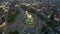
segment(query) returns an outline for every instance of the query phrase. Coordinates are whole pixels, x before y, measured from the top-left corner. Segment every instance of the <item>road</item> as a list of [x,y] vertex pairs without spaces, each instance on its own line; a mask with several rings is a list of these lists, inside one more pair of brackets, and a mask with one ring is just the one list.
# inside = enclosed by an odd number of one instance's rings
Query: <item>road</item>
[[[26,33],[37,34],[41,34],[41,30],[43,25],[47,27],[45,28],[52,29],[46,24],[45,23],[45,22],[40,19],[35,15],[37,14],[32,14],[33,17],[36,23],[35,27],[31,28],[26,27],[23,23],[22,23],[25,15],[25,11],[21,8],[19,7],[21,14],[20,13],[17,17],[17,21],[14,23],[10,25],[9,26],[9,31],[13,31],[18,30],[19,32],[19,34],[23,34],[25,32]],[[35,30],[34,31],[34,29],[35,29]]]
[[32,14],[34,19],[36,20],[36,26],[37,30],[36,31],[37,33],[36,34],[42,33],[39,31],[41,31],[43,24],[41,20],[34,14]]
[[[39,18],[40,22],[42,22],[45,27],[49,30],[51,31],[53,29],[55,32],[55,29],[53,28],[52,27],[54,26],[50,27],[45,23],[45,22],[40,19]],[[33,6],[29,6],[31,9],[32,7],[35,8]],[[34,19],[38,21],[38,18],[36,18]],[[53,23],[55,22],[51,20]],[[42,34],[45,33],[44,31]],[[56,22],[55,25],[57,25]],[[57,31],[56,31],[56,32],[60,33]],[[38,11],[38,10],[37,9],[37,11]],[[33,14],[33,16],[34,16],[34,15]],[[36,17],[36,16],[35,15],[35,17]],[[49,20],[50,20],[50,19],[49,18]],[[41,25],[41,24],[40,23],[40,25]]]
[[33,18],[35,21],[36,25],[35,26],[31,28],[25,27],[23,30],[23,32],[28,33],[34,34],[38,34],[42,32],[40,32],[41,30],[43,25],[41,20],[39,18],[38,19],[36,15],[32,14]]
[[22,13],[17,16],[17,21],[14,23],[8,26],[10,31],[19,30],[17,31],[22,31],[24,26],[23,24],[22,26],[22,21],[24,18],[25,13],[24,10],[23,10],[20,8],[19,8],[21,12]]

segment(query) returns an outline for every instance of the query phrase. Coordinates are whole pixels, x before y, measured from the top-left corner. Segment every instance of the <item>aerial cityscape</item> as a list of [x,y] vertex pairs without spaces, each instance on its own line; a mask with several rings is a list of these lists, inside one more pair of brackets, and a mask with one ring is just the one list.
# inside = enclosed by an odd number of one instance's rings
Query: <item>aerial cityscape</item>
[[60,0],[0,0],[0,34],[60,34]]

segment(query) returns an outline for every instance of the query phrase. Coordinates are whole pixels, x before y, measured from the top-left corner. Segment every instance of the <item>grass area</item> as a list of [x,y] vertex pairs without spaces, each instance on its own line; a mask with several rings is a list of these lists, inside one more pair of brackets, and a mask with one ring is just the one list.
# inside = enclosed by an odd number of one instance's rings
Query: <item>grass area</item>
[[16,6],[17,11],[16,9],[16,15],[19,15],[20,13],[19,7],[18,9]]
[[17,31],[13,31],[15,32],[11,32],[8,34],[19,34],[19,32]]
[[0,9],[0,15],[5,11],[2,9]]
[[44,21],[47,25],[51,27],[51,26],[55,24],[56,23],[54,23],[46,17],[42,15],[38,14],[37,13],[38,18]]
[[46,21],[46,24],[51,27],[51,26],[55,24],[56,23],[54,23],[50,21]]
[[34,14],[38,13],[37,12],[36,10],[28,7],[24,5],[22,5],[21,8],[30,12]]
[[44,34],[48,34],[48,32],[49,30],[44,33]]
[[40,31],[44,32],[48,29],[43,25],[42,30]]
[[20,7],[25,10],[27,10],[27,6],[23,5]]
[[[9,14],[7,19],[9,23],[12,23],[16,21],[17,14],[18,16],[20,14],[20,10],[19,12],[18,8],[14,8],[17,10],[11,9],[9,10]],[[15,13],[16,14],[11,14],[11,13]]]
[[15,16],[9,15],[8,16],[8,20],[7,18],[8,22],[13,23],[11,22],[15,22],[16,18]]
[[36,14],[38,12],[34,9],[30,8],[30,12]]
[[45,20],[46,19],[43,15],[37,14],[37,17],[42,20]]

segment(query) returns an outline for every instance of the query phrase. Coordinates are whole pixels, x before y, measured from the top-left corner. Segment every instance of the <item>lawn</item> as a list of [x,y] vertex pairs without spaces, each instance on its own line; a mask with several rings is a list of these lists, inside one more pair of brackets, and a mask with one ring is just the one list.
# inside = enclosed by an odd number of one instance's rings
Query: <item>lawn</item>
[[19,34],[19,32],[17,31],[13,31],[15,32],[9,32],[9,34]]
[[[17,10],[11,9],[9,10],[9,14],[7,19],[9,23],[12,23],[16,21],[17,14],[18,16],[20,13],[20,9],[19,11],[16,7],[15,9]],[[15,14],[10,14],[13,12]]]
[[40,31],[44,32],[48,29],[43,25],[42,30]]

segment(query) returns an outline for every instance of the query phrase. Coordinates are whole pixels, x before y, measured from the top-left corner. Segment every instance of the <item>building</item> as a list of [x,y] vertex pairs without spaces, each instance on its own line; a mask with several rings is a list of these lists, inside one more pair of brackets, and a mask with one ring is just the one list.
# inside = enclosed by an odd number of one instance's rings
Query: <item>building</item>
[[33,19],[31,14],[28,13],[28,11],[26,11],[25,22],[25,24],[30,25],[34,24],[34,19]]
[[55,17],[54,20],[56,21],[60,21],[60,12],[58,12]]

